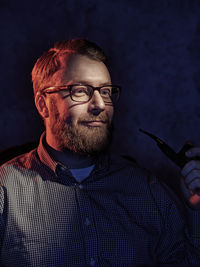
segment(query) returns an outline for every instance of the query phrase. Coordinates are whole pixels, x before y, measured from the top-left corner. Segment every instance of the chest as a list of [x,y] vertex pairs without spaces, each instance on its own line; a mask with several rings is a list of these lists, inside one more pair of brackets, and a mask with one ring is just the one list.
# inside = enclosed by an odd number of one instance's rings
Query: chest
[[44,185],[38,186],[34,185],[13,190],[8,190],[5,203],[5,221],[4,238],[1,255],[2,261],[12,263],[12,266],[90,266],[91,262],[96,266],[135,266],[152,263],[154,252],[159,236],[159,227],[154,224],[157,214],[153,215],[153,209],[149,210],[152,220],[147,221],[144,212],[139,204],[138,196],[124,196],[120,192],[105,190],[92,190],[81,186],[75,185],[70,187],[55,183],[49,182]]

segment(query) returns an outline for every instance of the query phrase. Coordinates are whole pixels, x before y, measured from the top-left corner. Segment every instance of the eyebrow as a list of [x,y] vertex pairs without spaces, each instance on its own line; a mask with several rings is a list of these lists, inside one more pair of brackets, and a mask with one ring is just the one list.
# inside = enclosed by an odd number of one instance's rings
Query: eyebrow
[[[91,82],[87,81],[75,81],[74,83],[80,84],[84,84],[91,85]],[[102,83],[98,86],[112,85],[112,82],[104,82],[106,83]]]

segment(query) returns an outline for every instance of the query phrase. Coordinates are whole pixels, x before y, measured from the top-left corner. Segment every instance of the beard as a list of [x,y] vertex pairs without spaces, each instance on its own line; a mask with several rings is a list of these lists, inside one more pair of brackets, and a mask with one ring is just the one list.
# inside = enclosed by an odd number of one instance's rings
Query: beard
[[[70,118],[70,117],[66,119],[61,118],[56,106],[52,101],[52,116],[50,122],[50,127],[53,135],[61,151],[63,151],[67,149],[82,155],[94,155],[105,152],[108,149],[112,139],[113,125],[109,121],[107,113],[100,113],[99,115],[87,114],[80,116],[76,123]],[[106,122],[100,127],[94,127],[88,126],[85,122],[94,121],[99,120]]]

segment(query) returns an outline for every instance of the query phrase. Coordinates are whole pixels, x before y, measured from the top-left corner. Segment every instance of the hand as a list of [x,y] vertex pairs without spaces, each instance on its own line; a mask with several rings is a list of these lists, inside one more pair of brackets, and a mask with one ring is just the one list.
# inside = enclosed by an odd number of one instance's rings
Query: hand
[[[200,209],[200,197],[195,191],[196,189],[200,189],[200,160],[195,160],[191,159],[183,168],[181,172],[182,176],[183,174],[183,179],[181,179],[181,186],[183,194],[191,208],[196,209]],[[200,157],[200,147],[194,147],[186,152],[185,155],[189,158]]]

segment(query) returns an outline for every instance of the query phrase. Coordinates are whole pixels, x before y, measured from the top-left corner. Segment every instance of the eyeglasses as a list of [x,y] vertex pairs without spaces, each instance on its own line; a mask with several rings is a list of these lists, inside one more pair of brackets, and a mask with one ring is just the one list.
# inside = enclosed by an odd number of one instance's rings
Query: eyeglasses
[[94,87],[90,85],[76,84],[71,84],[73,85],[61,86],[54,86],[46,88],[40,91],[45,94],[50,94],[59,92],[64,91],[69,91],[69,94],[64,97],[70,96],[73,101],[78,102],[87,102],[91,99],[93,95],[95,90],[97,90],[100,94],[105,103],[112,104],[110,103],[114,104],[118,101],[120,94],[121,90],[121,86],[107,85],[99,87]]

